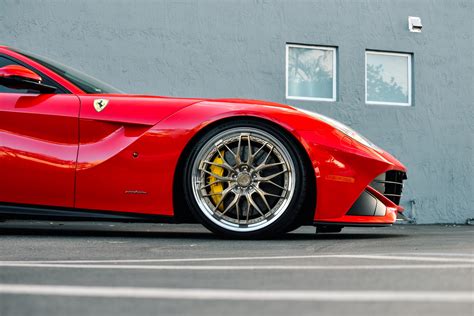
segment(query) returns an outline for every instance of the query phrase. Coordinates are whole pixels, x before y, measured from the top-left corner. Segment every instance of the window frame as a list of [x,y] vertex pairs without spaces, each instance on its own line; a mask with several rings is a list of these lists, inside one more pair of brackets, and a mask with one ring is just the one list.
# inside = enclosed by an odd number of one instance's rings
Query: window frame
[[[286,99],[291,100],[314,101],[333,102],[337,102],[337,47],[329,46],[303,45],[305,44],[292,44],[286,43],[285,66],[285,95]],[[289,77],[288,76],[289,56],[289,52],[290,48],[298,48],[313,49],[331,51],[333,52],[333,71],[332,94],[332,98],[307,97],[295,96],[290,96],[288,92]]]
[[[369,105],[375,105],[398,106],[408,106],[406,107],[412,106],[412,75],[413,77],[412,68],[412,59],[413,61],[412,53],[391,52],[387,51],[367,50],[365,52],[365,66],[364,64],[365,72],[365,103]],[[373,101],[369,101],[367,91],[368,87],[367,82],[367,58],[368,54],[372,54],[390,56],[407,57],[407,70],[408,72],[407,77],[408,81],[407,84],[408,102],[406,103],[395,102]]]

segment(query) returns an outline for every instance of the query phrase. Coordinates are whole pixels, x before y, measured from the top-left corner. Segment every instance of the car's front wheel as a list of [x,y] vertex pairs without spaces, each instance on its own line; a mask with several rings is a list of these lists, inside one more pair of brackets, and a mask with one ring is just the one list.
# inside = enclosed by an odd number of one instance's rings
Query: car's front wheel
[[292,225],[301,209],[306,195],[306,175],[301,151],[292,138],[278,128],[270,124],[249,120],[230,122],[220,125],[206,133],[196,142],[187,159],[183,175],[184,195],[189,207],[202,224],[214,232],[230,237],[259,238],[283,233]]

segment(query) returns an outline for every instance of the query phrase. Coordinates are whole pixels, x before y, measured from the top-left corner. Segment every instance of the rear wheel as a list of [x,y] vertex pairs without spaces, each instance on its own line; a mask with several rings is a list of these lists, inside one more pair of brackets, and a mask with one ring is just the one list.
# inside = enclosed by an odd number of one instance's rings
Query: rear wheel
[[250,121],[231,122],[220,125],[204,134],[194,146],[187,160],[183,180],[185,198],[189,207],[200,222],[214,232],[230,237],[248,237],[252,238],[265,237],[283,233],[294,224],[296,216],[300,213],[306,194],[306,176],[301,152],[292,139],[279,129],[270,124]]

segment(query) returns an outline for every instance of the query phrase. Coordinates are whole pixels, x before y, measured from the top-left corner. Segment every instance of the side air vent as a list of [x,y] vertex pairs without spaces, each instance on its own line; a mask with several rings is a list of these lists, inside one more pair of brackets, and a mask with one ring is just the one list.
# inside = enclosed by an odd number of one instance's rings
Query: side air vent
[[403,181],[407,179],[406,173],[401,171],[392,170],[378,176],[371,182],[370,186],[376,190],[381,193],[390,200],[396,204],[399,205],[402,193],[403,187]]
[[384,216],[386,213],[386,206],[380,201],[371,193],[367,191],[364,191],[355,202],[347,213],[347,215],[362,216]]

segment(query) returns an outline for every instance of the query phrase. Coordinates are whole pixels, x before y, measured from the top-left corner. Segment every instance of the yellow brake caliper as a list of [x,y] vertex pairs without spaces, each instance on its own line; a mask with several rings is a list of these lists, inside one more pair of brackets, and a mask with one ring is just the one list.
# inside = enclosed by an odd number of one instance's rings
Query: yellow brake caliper
[[[212,194],[211,197],[216,206],[219,202],[220,202],[222,197],[219,193],[223,192],[223,184],[222,182],[218,182],[210,185],[210,189]],[[217,175],[222,176],[224,172],[223,168],[215,165],[211,165],[210,170],[213,173]],[[212,161],[216,164],[222,164],[224,161],[220,157],[219,155]],[[209,175],[208,179],[208,183],[212,183],[216,181],[217,180],[214,176],[210,175]],[[224,207],[223,203],[218,208],[222,211]],[[222,156],[225,153],[221,152]]]

